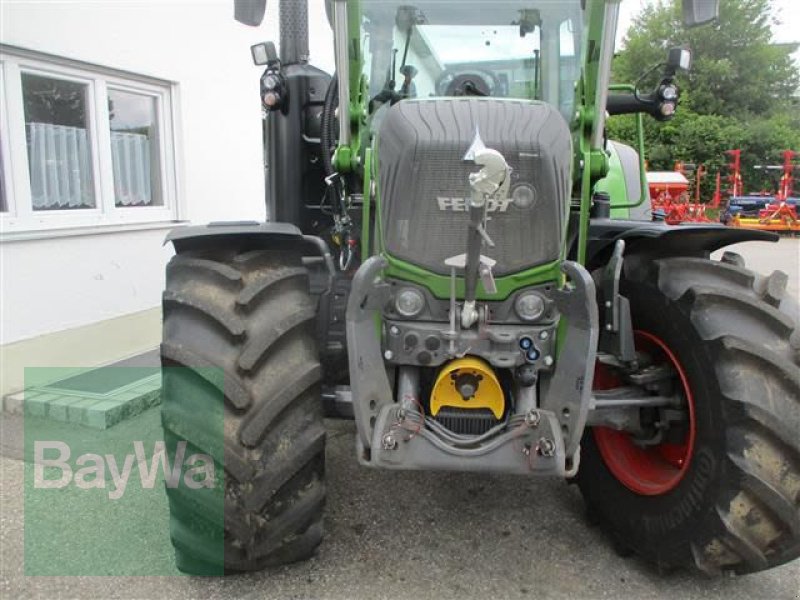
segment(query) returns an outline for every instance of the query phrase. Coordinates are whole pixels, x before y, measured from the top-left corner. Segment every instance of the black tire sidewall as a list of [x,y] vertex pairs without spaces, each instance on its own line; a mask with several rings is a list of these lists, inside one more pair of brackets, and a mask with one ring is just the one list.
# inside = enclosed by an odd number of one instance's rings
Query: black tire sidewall
[[591,428],[584,434],[578,483],[588,503],[621,544],[662,565],[681,566],[692,563],[692,543],[702,546],[718,532],[708,530],[716,520],[707,518],[724,494],[726,443],[723,417],[725,409],[714,372],[715,357],[712,344],[701,339],[692,325],[688,308],[667,298],[658,288],[648,282],[623,282],[622,293],[630,300],[634,329],[647,332],[661,339],[674,354],[686,374],[693,397],[696,430],[694,446],[688,470],[675,488],[659,496],[646,496],[638,494],[621,483],[608,469],[595,442]]

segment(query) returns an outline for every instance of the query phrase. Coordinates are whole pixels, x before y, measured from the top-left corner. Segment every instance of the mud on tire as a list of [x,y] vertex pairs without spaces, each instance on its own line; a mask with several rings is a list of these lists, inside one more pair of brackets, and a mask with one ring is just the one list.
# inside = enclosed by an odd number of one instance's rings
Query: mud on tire
[[224,518],[183,486],[167,490],[170,508],[170,529],[179,570],[200,575],[252,570],[309,558],[321,541],[323,505],[325,501],[324,460],[325,435],[319,385],[321,371],[314,332],[315,304],[308,292],[308,279],[299,254],[266,250],[240,251],[225,248],[181,253],[173,258],[167,268],[167,285],[163,297],[164,323],[161,353],[164,370],[162,419],[168,448],[185,439],[194,452],[205,452],[216,443],[224,457]]
[[780,272],[764,278],[746,270],[740,257],[727,252],[722,263],[698,258],[667,258],[626,272],[621,292],[630,299],[635,329],[645,331],[665,341],[685,370],[694,400],[696,429],[694,449],[687,471],[676,487],[660,495],[639,495],[621,483],[604,463],[591,429],[584,436],[578,483],[591,514],[599,520],[619,548],[630,550],[664,568],[693,567],[712,575],[724,572],[751,573],[779,565],[800,556],[800,336],[783,300],[786,277]]

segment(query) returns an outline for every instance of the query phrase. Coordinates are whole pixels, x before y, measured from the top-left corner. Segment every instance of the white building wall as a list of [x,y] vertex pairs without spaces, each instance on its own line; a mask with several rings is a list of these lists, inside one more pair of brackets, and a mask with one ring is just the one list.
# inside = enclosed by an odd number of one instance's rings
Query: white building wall
[[[8,45],[177,83],[178,220],[199,223],[217,220],[264,219],[264,191],[258,78],[262,69],[251,63],[249,45],[277,37],[277,1],[271,2],[266,23],[260,28],[250,28],[233,21],[233,0],[199,2],[121,1],[70,1],[34,2],[6,0],[0,3],[0,41]],[[142,231],[125,231],[68,237],[54,237],[20,241],[7,237],[0,244],[0,270],[3,298],[0,344],[6,344],[159,306],[164,266],[171,252],[161,244],[167,228]],[[323,67],[331,68],[331,40],[319,1],[312,2],[313,50]]]
[[159,229],[87,236],[58,238],[5,243],[0,247],[2,278],[2,345],[57,331],[76,328],[88,324],[158,307],[163,286],[164,265],[171,254],[170,248],[161,246],[166,230]]
[[[0,1],[0,44],[174,83],[178,220],[197,224],[220,220],[263,220],[265,215],[259,77],[263,68],[252,65],[249,46],[272,38],[277,44],[277,0],[271,0],[264,26],[252,29],[233,21],[233,1],[83,0],[38,2],[18,0]],[[30,235],[0,232],[0,360],[3,364],[0,395],[20,388],[26,366],[87,366],[111,362],[156,345],[160,336],[158,322],[165,264],[173,252],[161,244],[172,223],[124,226],[110,230],[88,228],[66,236],[59,228]],[[329,71],[333,69],[332,40],[321,0],[310,0],[312,62]],[[147,331],[130,331],[130,323],[146,324]]]

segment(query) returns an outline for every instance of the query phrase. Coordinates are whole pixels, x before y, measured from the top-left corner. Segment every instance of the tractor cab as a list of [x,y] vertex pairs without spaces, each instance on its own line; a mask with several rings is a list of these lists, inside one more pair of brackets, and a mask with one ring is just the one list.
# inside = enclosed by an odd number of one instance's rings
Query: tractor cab
[[469,3],[454,11],[448,3],[426,0],[413,4],[368,0],[362,3],[360,30],[363,42],[362,73],[369,86],[370,106],[374,108],[401,100],[471,96],[476,97],[509,98],[544,101],[558,108],[566,120],[572,119],[578,61],[583,35],[583,15],[578,1],[548,2],[525,0],[498,3],[489,11],[479,4]]

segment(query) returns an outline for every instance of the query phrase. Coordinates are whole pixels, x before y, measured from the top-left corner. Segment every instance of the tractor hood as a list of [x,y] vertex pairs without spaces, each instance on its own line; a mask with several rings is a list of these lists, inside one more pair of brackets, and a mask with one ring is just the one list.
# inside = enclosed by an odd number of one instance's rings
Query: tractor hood
[[512,169],[508,200],[489,202],[487,232],[496,247],[484,249],[484,254],[497,261],[493,273],[499,277],[558,260],[560,254],[570,200],[572,152],[570,130],[558,110],[548,104],[521,100],[464,97],[402,101],[389,108],[378,129],[377,146],[378,175],[384,250],[392,256],[438,274],[449,274],[445,259],[464,253],[469,219],[470,175],[481,167],[463,157],[477,136],[490,148],[500,152]]

